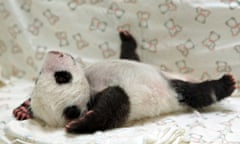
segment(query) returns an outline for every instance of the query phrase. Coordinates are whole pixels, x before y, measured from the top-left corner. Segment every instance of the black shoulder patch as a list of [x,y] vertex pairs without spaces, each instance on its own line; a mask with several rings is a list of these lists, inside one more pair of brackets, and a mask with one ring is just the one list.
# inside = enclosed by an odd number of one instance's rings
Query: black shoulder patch
[[125,123],[128,117],[128,115],[130,111],[130,105],[129,98],[123,89],[117,86],[113,87],[111,87],[107,88],[93,96],[92,99],[88,105],[88,112],[79,119],[72,122],[66,125],[66,128],[67,132],[74,133],[90,133],[94,132],[98,130],[103,130],[115,128],[120,126],[124,123]]

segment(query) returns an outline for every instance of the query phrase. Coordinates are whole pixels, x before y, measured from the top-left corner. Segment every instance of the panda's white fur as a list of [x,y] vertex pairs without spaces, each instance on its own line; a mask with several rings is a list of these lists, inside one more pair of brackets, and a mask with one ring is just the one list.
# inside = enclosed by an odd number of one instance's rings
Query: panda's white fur
[[[37,82],[31,96],[31,108],[35,118],[41,119],[51,126],[58,127],[62,127],[67,123],[63,115],[63,111],[66,106],[73,105],[77,105],[82,111],[86,110],[86,105],[90,98],[90,96],[95,94],[110,86],[119,86],[124,90],[129,97],[130,105],[130,112],[128,117],[128,121],[139,119],[146,117],[151,117],[165,113],[176,111],[180,111],[186,109],[184,106],[180,105],[177,99],[177,95],[169,85],[167,78],[168,76],[160,72],[158,68],[153,66],[137,62],[125,60],[108,60],[95,63],[83,69],[69,54],[62,54],[60,58],[58,54],[54,53],[49,53],[44,64]],[[68,84],[60,85],[55,82],[53,73],[60,70],[68,70],[73,76],[72,82]]]
[[[49,125],[55,127],[60,126],[62,127],[66,122],[63,116],[63,111],[65,106],[72,105],[78,105],[82,110],[86,110],[86,105],[88,101],[90,96],[89,85],[82,69],[79,64],[74,61],[70,55],[65,54],[61,57],[54,53],[48,53],[46,59],[39,76],[35,86],[31,95],[31,109],[33,113],[35,118],[41,119]],[[54,76],[54,72],[61,70],[65,70],[70,71],[73,76],[73,79],[71,83],[63,85],[58,85],[55,81]]]
[[152,117],[163,113],[167,113],[175,111],[180,111],[186,108],[180,105],[177,99],[177,94],[170,87],[166,76],[165,76],[159,71],[157,67],[145,64],[132,61],[124,60],[109,60],[107,61],[99,62],[94,64],[90,66],[85,69],[85,74],[88,80],[92,94],[99,92],[106,88],[110,86],[120,86],[126,92],[129,97],[130,103],[130,113],[128,119],[128,121],[134,120],[146,117]]

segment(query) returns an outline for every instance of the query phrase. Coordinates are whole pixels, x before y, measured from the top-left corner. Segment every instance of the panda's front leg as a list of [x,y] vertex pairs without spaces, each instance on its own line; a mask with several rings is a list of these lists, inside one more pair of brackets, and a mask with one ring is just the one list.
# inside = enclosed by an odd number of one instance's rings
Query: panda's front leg
[[127,95],[123,89],[117,86],[113,86],[115,87],[109,87],[98,93],[94,96],[93,96],[91,101],[89,105],[88,104],[89,108],[88,110],[84,115],[77,119],[69,122],[65,127],[67,132],[72,133],[92,133],[98,130],[105,130],[114,128],[119,127],[124,123],[126,122],[130,109],[130,104],[128,95]]
[[31,109],[30,103],[31,101],[30,97],[29,99],[28,99],[25,101],[19,106],[13,110],[13,116],[18,120],[24,120],[32,118],[33,116]]

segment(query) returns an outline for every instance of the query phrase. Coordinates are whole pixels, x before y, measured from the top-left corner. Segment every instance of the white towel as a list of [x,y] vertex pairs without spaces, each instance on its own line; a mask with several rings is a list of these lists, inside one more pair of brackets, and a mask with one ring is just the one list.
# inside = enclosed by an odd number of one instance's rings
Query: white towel
[[16,142],[26,144],[30,143],[45,144],[80,144],[78,143],[85,144],[121,144],[125,143],[132,144],[174,144],[187,143],[183,141],[183,136],[185,132],[183,129],[170,125],[163,126],[156,123],[146,124],[143,126],[135,126],[123,128],[118,128],[113,130],[109,130],[104,132],[98,131],[94,134],[82,135],[72,135],[65,132],[63,128],[56,129],[45,126],[36,121],[32,120],[28,120],[26,121],[12,121],[7,124],[5,129],[5,133],[11,143]]

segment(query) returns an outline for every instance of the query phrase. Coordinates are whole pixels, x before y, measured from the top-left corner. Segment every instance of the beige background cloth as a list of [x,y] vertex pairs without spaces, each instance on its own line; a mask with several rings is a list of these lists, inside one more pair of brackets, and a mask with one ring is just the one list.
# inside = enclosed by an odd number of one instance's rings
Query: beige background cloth
[[94,61],[105,59],[113,59],[118,58],[120,49],[120,40],[118,36],[118,30],[129,30],[136,38],[139,46],[138,53],[142,61],[148,63],[156,65],[167,71],[179,72],[201,80],[217,77],[224,73],[233,73],[238,80],[238,84],[240,80],[240,20],[239,16],[240,10],[240,4],[239,0],[156,0],[116,0],[112,1],[104,0],[16,0],[0,0],[0,57],[1,75],[4,77],[15,76],[21,78],[34,78],[37,74],[42,61],[47,51],[52,50],[61,50],[72,54],[76,57],[80,57],[85,60]]

